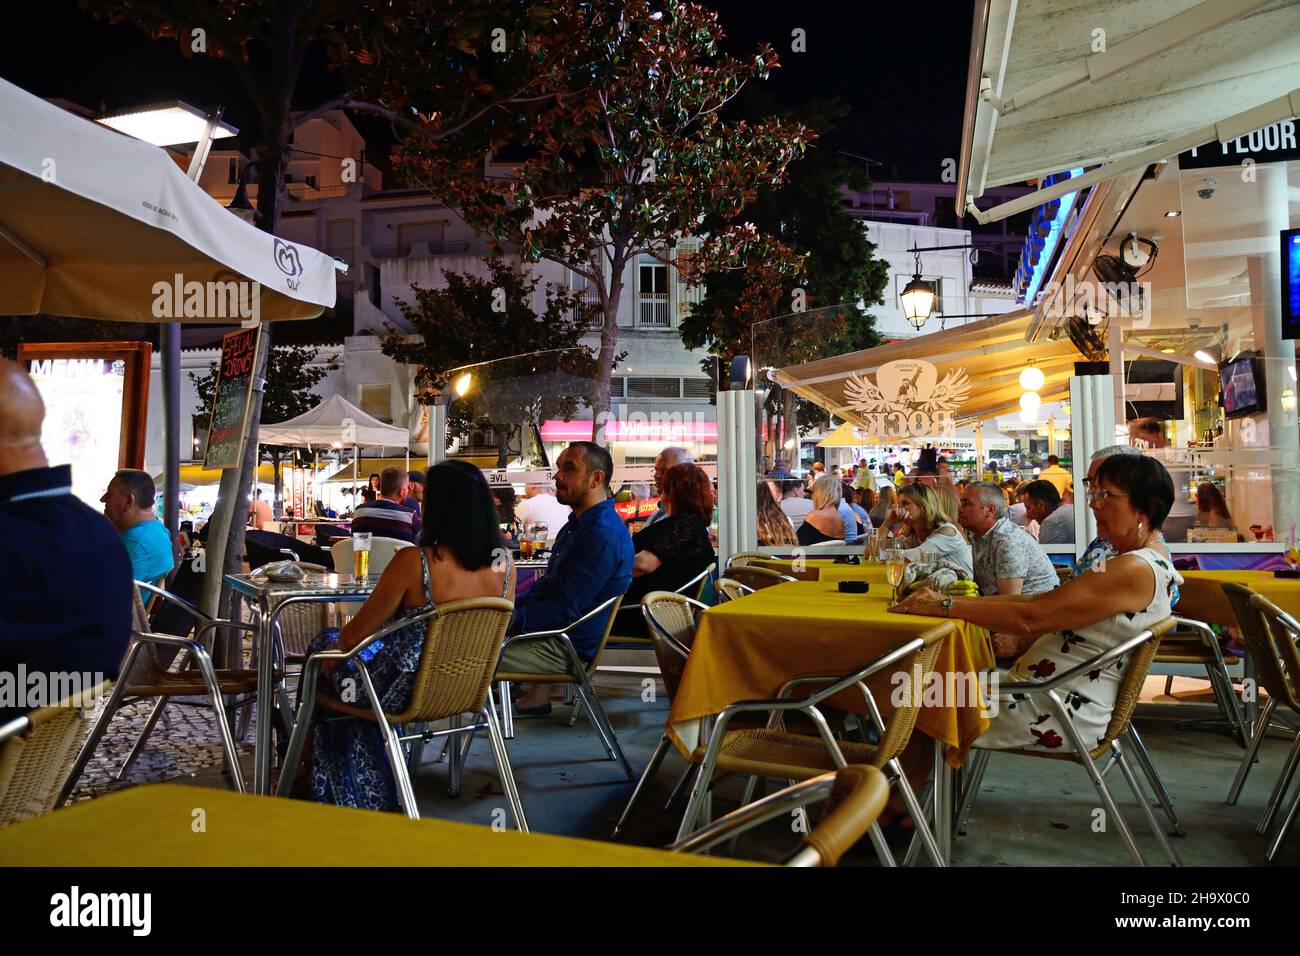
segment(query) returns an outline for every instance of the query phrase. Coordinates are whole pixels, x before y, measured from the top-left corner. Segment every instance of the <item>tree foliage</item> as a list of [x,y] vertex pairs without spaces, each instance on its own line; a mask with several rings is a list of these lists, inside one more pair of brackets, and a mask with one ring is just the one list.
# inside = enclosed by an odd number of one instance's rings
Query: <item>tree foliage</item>
[[[644,254],[671,264],[679,236],[697,236],[704,240],[695,266],[790,269],[795,265],[790,251],[737,217],[761,188],[782,182],[789,163],[801,156],[812,134],[795,119],[725,122],[720,112],[751,80],[765,78],[779,63],[766,44],[744,59],[720,53],[722,30],[714,13],[693,3],[599,0],[554,4],[556,28],[569,48],[561,70],[547,81],[554,94],[494,112],[486,121],[437,143],[415,136],[404,139],[394,156],[395,166],[410,182],[429,189],[498,242],[516,247],[527,261],[549,260],[563,265],[595,285],[602,315],[597,420],[609,410],[609,385],[619,334],[617,319],[626,268]],[[383,58],[372,62],[371,85],[385,104],[420,101],[420,74]],[[509,174],[485,175],[484,156],[510,161]],[[530,43],[527,33],[508,42]]]
[[473,391],[463,399],[452,402],[448,433],[465,438],[473,425],[491,424],[498,435],[499,465],[504,466],[508,447],[517,437],[523,454],[522,427],[527,424],[538,426],[547,418],[572,419],[581,407],[595,402],[597,360],[595,350],[580,345],[596,311],[575,293],[542,281],[523,268],[494,257],[486,259],[487,276],[444,271],[445,288],[431,289],[413,285],[414,302],[393,299],[414,334],[404,334],[390,327],[381,349],[396,361],[417,366],[415,384],[422,404],[437,403],[455,370],[472,365]]

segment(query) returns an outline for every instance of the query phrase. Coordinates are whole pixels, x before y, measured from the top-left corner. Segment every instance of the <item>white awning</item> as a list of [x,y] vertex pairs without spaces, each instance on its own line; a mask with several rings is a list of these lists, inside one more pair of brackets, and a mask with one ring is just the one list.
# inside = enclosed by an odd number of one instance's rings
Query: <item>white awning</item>
[[366,447],[386,446],[407,447],[409,436],[406,428],[385,424],[339,396],[333,394],[311,410],[285,422],[260,426],[259,443],[269,445],[327,448],[333,443]]
[[[982,222],[999,220],[1124,172],[1216,140],[1224,142],[1300,114],[1300,0],[1122,0],[1066,4],[1058,0],[979,0],[976,12],[958,184],[958,204]],[[1097,167],[1084,175],[981,212],[973,204],[989,187],[1029,181],[1079,167]]]

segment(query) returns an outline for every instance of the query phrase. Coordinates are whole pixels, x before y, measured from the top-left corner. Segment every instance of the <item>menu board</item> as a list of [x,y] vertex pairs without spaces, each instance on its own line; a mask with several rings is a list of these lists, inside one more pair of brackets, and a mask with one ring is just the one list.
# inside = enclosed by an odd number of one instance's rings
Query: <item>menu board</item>
[[205,468],[231,468],[240,466],[243,438],[246,430],[260,326],[256,328],[236,330],[223,336],[221,356],[211,412],[207,447],[204,460]]
[[118,468],[140,468],[143,463],[147,406],[150,347],[149,342],[89,342],[81,343],[24,343],[19,346],[18,359],[26,367],[46,406],[40,441],[50,465],[72,464],[72,493],[96,509],[109,482]]

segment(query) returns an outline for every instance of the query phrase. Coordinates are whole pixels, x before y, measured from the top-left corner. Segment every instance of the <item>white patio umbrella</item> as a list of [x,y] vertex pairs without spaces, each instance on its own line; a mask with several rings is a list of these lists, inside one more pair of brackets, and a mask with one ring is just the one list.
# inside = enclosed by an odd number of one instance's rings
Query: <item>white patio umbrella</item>
[[[209,293],[211,283],[248,282],[246,302],[251,306],[256,289],[258,317],[263,321],[314,317],[335,303],[335,271],[346,267],[320,251],[269,235],[231,214],[193,182],[166,151],[72,114],[0,79],[0,315],[50,314],[144,323],[170,321],[233,325],[245,316],[230,316],[230,298]],[[214,527],[222,540],[230,515],[225,513]],[[194,298],[186,284],[198,282],[206,294]],[[224,540],[216,541],[213,561],[224,553]]]

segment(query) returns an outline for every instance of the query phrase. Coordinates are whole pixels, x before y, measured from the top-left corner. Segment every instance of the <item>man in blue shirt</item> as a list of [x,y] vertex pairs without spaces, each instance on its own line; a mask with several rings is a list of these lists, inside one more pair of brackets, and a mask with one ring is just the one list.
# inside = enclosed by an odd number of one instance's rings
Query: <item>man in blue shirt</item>
[[[624,594],[631,583],[634,554],[631,538],[610,497],[611,458],[607,450],[591,442],[574,442],[558,457],[554,479],[557,500],[573,509],[568,521],[556,537],[544,576],[518,601],[509,632],[515,634],[563,628],[613,596]],[[506,647],[498,669],[508,672],[565,673],[571,668],[558,637],[515,642]],[[603,615],[568,633],[579,656],[587,661],[595,655],[608,620]],[[516,713],[527,716],[550,714],[550,684],[534,684],[516,703]]]
[[174,566],[176,555],[170,534],[156,517],[154,510],[156,491],[153,479],[147,472],[134,469],[121,469],[115,474],[101,500],[104,505],[104,514],[117,530],[131,562],[135,580],[154,583],[170,574]]
[[[132,623],[131,564],[111,524],[72,494],[70,466],[50,468],[40,443],[44,406],[34,383],[16,363],[0,358],[0,674],[17,675],[21,666],[28,674],[87,673],[116,677],[130,635]],[[32,708],[8,702],[0,704],[0,725]],[[39,706],[57,701],[25,702]]]

